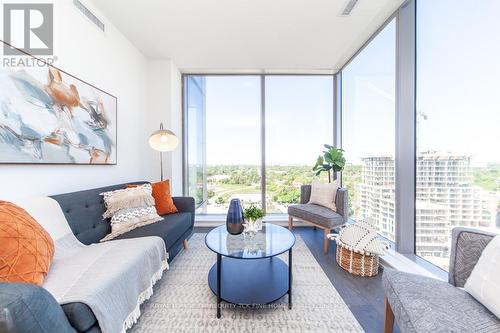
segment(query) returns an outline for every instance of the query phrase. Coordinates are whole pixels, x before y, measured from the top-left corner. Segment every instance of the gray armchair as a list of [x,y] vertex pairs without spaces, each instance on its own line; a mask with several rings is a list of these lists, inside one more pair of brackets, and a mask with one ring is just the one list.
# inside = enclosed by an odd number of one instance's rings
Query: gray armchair
[[384,333],[392,332],[394,320],[398,323],[399,329],[404,332],[500,332],[500,319],[493,314],[465,291],[461,289],[470,275],[482,252],[494,236],[493,233],[460,227],[453,229],[448,283],[440,280],[407,273],[390,269],[384,269],[383,278],[383,283],[386,295],[385,304],[385,324]]
[[336,211],[318,205],[308,204],[311,193],[311,185],[301,185],[301,191],[300,204],[288,206],[289,222],[289,229],[291,230],[293,226],[293,222],[294,218],[298,219],[304,222],[311,224],[324,230],[324,253],[328,254],[329,240],[327,236],[331,231],[334,228],[346,223],[348,218],[348,196],[347,189],[343,188],[338,188],[335,201]]

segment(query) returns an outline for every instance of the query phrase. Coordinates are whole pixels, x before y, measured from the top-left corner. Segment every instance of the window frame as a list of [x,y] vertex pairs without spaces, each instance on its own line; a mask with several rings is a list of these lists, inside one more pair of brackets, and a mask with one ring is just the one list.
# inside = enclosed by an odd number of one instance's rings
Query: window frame
[[[416,169],[417,159],[416,134],[417,62],[417,27],[417,0],[408,0],[403,3],[352,56],[344,65],[332,74],[304,73],[280,73],[276,74],[236,73],[182,73],[182,91],[183,139],[186,134],[185,89],[184,85],[186,76],[193,75],[209,76],[214,75],[257,75],[261,77],[261,130],[262,176],[261,180],[263,203],[264,209],[266,192],[265,181],[265,147],[266,143],[265,132],[265,77],[275,75],[292,75],[301,76],[311,75],[322,76],[333,76],[333,136],[332,141],[335,146],[342,147],[342,120],[343,116],[342,99],[342,72],[391,21],[395,19],[396,29],[396,75],[395,160],[395,236],[396,242],[394,246],[396,252],[403,255],[420,265],[436,272],[443,276],[446,272],[432,263],[427,261],[416,254]],[[187,148],[183,146],[183,190],[186,194],[187,176],[187,159],[186,152]],[[342,174],[338,175],[342,185]]]
[[[400,9],[390,16],[362,46],[339,70],[337,74],[338,90],[336,103],[338,108],[337,115],[337,132],[340,134],[337,140],[339,147],[343,148],[343,130],[342,126],[344,114],[343,102],[342,98],[343,94],[343,83],[342,76],[344,71],[356,57],[360,55],[381,32],[393,21],[395,22],[395,28],[396,32],[395,41],[395,47],[396,51],[395,58],[396,62],[395,75],[395,97],[396,101],[395,110],[395,200],[395,242],[379,234],[391,247],[400,253],[405,254],[403,244],[410,247],[412,242],[408,242],[408,239],[403,239],[402,235],[408,235],[408,227],[413,227],[412,217],[416,213],[410,208],[410,218],[404,218],[405,224],[400,226],[401,217],[409,211],[398,205],[398,195],[403,196],[410,205],[414,202],[415,193],[411,191],[411,187],[409,191],[403,187],[398,185],[398,180],[402,177],[412,177],[407,179],[414,179],[414,169],[412,174],[411,168],[403,167],[400,148],[406,148],[404,144],[398,144],[401,140],[406,143],[411,136],[405,134],[414,133],[414,130],[406,131],[398,131],[398,123],[403,120],[399,117],[403,106],[399,103],[403,100],[401,97],[402,92],[401,87],[401,62],[400,60],[402,52],[400,39],[406,37],[400,35]],[[406,125],[413,129],[414,124],[410,123]],[[341,174],[341,186],[343,186]],[[415,232],[409,232],[410,236]],[[354,222],[355,220],[349,219]]]
[[[438,266],[417,255],[416,250],[416,199],[417,129],[416,117],[417,77],[417,37],[417,0],[408,0],[385,21],[380,27],[354,55],[338,71],[339,98],[335,101],[339,105],[338,118],[341,122],[343,112],[341,99],[342,93],[342,72],[392,20],[396,21],[396,81],[395,168],[395,218],[396,240],[395,244],[390,242],[397,252],[419,265],[439,276],[444,277],[448,273]],[[338,145],[342,146],[342,134]],[[340,134],[342,130],[341,126],[337,126]]]
[[[262,208],[266,213],[266,132],[265,122],[266,108],[266,77],[277,76],[306,76],[331,77],[333,84],[333,108],[331,111],[333,114],[331,144],[336,145],[338,134],[336,133],[338,124],[336,118],[338,111],[336,100],[336,93],[337,89],[336,80],[336,74],[322,73],[269,73],[265,74],[251,73],[226,73],[198,72],[196,73],[181,73],[182,107],[182,136],[183,142],[187,142],[188,125],[186,105],[187,107],[186,82],[190,76],[202,76],[206,77],[215,76],[247,76],[260,77],[260,109],[260,133],[261,143],[260,147],[261,157],[261,202]],[[182,187],[183,195],[187,195],[188,187],[188,146],[184,144],[182,150],[182,167],[183,181]],[[221,214],[205,214],[196,214],[197,216],[210,217],[216,218]],[[272,213],[267,215],[273,218],[279,218],[287,214]]]

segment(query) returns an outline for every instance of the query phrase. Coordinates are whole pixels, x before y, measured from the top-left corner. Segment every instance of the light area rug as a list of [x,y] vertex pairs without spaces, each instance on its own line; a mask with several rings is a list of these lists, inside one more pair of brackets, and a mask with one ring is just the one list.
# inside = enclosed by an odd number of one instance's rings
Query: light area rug
[[[287,295],[273,304],[259,308],[242,308],[223,303],[221,319],[216,319],[216,297],[208,287],[208,271],[216,261],[216,254],[209,250],[204,243],[205,234],[195,233],[190,240],[188,249],[181,252],[170,265],[170,270],[164,272],[163,278],[154,286],[154,294],[142,307],[142,314],[138,321],[129,332],[239,332],[363,332],[361,327],[299,235],[293,248],[293,307],[290,311],[287,305],[288,299]],[[287,254],[282,254],[282,259],[288,264]],[[256,285],[267,281],[255,281]]]

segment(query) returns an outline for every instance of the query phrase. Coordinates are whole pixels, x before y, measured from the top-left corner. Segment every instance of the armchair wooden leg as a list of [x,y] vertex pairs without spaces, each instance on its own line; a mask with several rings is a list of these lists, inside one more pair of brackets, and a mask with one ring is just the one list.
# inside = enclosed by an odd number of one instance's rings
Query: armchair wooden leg
[[188,249],[188,240],[186,239],[184,240],[183,241],[183,247],[184,249]]
[[328,254],[329,242],[329,238],[328,240],[327,236],[330,232],[330,230],[328,229],[324,229],[324,254],[326,255]]
[[289,214],[288,221],[288,229],[291,231],[293,227],[293,217],[290,215]]
[[385,315],[384,322],[384,333],[391,333],[393,332],[394,320],[394,314],[391,307],[389,302],[388,301],[387,297],[385,297],[384,302],[384,311]]

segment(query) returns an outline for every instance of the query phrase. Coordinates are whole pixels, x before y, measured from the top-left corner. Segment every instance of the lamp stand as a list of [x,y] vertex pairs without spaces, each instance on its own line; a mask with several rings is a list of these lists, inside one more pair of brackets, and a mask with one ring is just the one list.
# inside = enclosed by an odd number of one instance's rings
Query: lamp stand
[[161,181],[163,181],[163,152],[160,152],[160,160],[161,176]]

